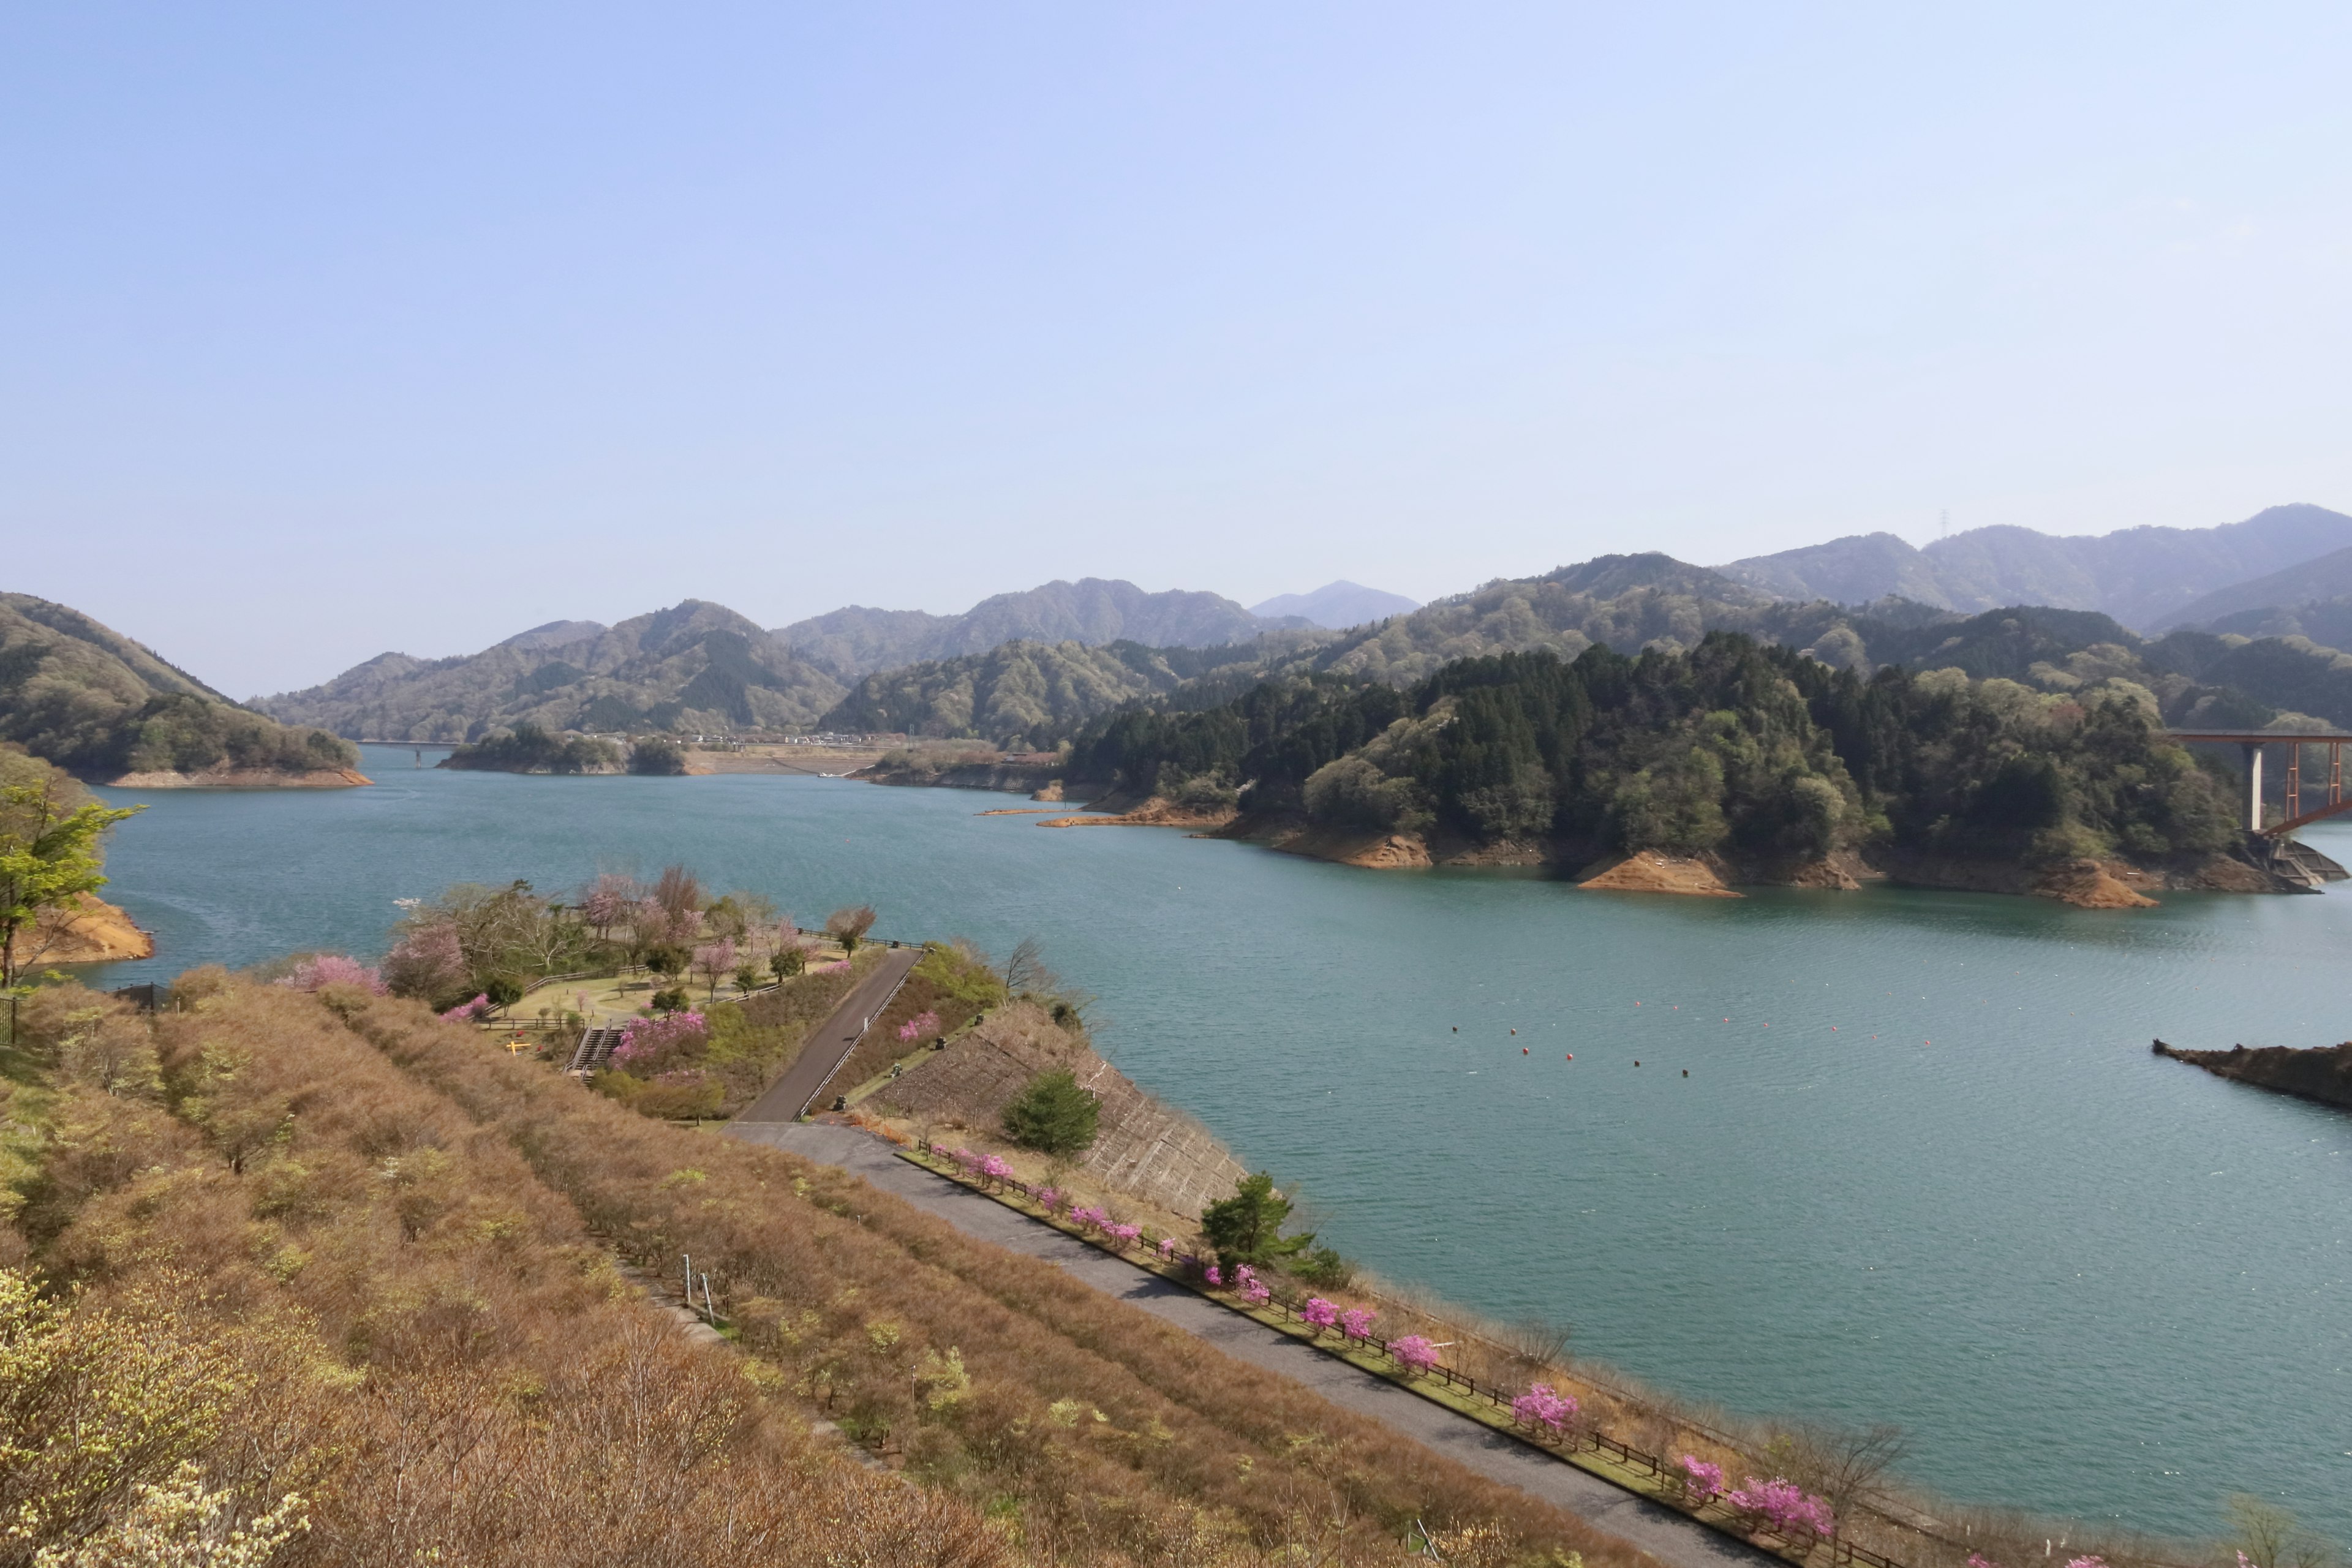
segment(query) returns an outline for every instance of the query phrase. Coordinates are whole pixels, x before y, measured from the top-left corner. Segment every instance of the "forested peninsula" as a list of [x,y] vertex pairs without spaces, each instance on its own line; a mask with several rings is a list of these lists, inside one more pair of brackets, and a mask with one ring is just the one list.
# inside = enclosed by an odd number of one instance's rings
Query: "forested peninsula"
[[239,705],[128,638],[68,606],[26,595],[0,594],[0,738],[87,781],[131,787],[339,787],[369,783],[359,772],[357,748],[326,731],[282,723]]
[[2145,685],[2113,677],[2043,691],[2012,679],[1888,666],[1867,677],[1737,633],[1712,632],[1685,652],[1654,649],[1629,658],[1596,644],[1570,660],[1548,650],[1455,660],[1408,688],[1322,674],[1265,681],[1234,700],[1194,711],[1125,710],[1090,725],[1071,746],[1064,770],[1070,793],[1122,805],[1220,819],[1222,833],[1365,865],[1556,864],[1613,886],[1696,892],[1739,881],[1849,887],[1878,875],[1927,885],[2046,894],[2077,903],[2127,908],[2160,886],[2267,890],[2268,875],[2242,858],[2227,773],[2166,740],[2158,699]]

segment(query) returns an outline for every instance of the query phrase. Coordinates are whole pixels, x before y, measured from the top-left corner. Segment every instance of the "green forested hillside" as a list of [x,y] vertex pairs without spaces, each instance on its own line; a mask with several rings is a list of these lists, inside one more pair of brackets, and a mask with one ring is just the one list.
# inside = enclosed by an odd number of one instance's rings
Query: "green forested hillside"
[[352,767],[358,759],[354,750],[333,736],[311,729],[290,729],[237,705],[134,642],[68,606],[25,595],[0,594],[0,737],[86,778],[109,779],[133,773],[197,773],[228,769],[292,773]]
[[691,599],[667,610],[588,631],[574,640],[551,641],[547,628],[501,643],[478,654],[427,662],[399,654],[383,654],[320,687],[260,700],[257,706],[282,720],[320,725],[351,738],[410,742],[467,742],[526,722],[548,731],[734,731],[805,727],[841,698],[845,688],[827,669],[797,654],[745,617],[719,605]]
[[1240,786],[1244,811],[1301,814],[1318,825],[1374,830],[1444,829],[1478,843],[1552,839],[1590,851],[1651,848],[1805,858],[1873,840],[1961,855],[2034,859],[2118,851],[2147,857],[2211,853],[2233,839],[2228,791],[2161,734],[2151,694],[2122,679],[2047,693],[2005,679],[1972,681],[1957,670],[1862,676],[1737,634],[1713,633],[1687,651],[1654,650],[1630,658],[1596,646],[1570,662],[1544,650],[1450,663],[1408,690],[1325,677],[1268,681],[1231,703],[1192,713],[1123,712],[1092,724],[1074,746],[1070,774],[1168,795]]
[[1147,647],[1194,648],[1240,643],[1286,623],[1259,618],[1233,601],[1211,593],[1175,590],[1151,593],[1125,581],[1084,578],[990,597],[961,615],[944,616],[852,606],[779,628],[774,635],[784,643],[829,663],[847,679],[905,665],[983,655],[1013,640],[1048,645],[1073,642],[1092,647],[1126,640]]
[[1127,640],[1092,647],[1071,640],[1052,645],[1015,640],[982,654],[921,663],[867,677],[819,721],[824,729],[859,731],[892,731],[935,738],[983,740],[1008,750],[1052,747],[1095,716],[1129,701],[1164,697],[1182,684],[1238,676],[1237,690],[1312,642],[1312,634],[1285,633],[1236,647],[1202,649],[1152,648]]

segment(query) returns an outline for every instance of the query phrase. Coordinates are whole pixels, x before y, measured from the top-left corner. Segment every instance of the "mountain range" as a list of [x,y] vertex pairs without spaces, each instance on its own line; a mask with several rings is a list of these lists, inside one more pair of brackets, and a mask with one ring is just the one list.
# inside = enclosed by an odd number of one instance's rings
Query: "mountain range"
[[1263,632],[1314,624],[1290,614],[1263,616],[1213,593],[1178,591],[1150,593],[1125,581],[1086,578],[1074,583],[1058,580],[1029,590],[995,595],[954,616],[850,606],[774,629],[777,639],[849,678],[918,662],[984,653],[1014,640],[1047,644],[1075,642],[1093,647],[1125,640],[1153,647],[1202,647],[1246,641]]
[[[2242,522],[2204,529],[2140,527],[2097,536],[2053,536],[2011,525],[1972,530],[1916,548],[1892,533],[1871,533],[1741,560],[1717,568],[1725,575],[1781,598],[1821,598],[1853,605],[1891,595],[1967,613],[2021,604],[2097,610],[2142,631],[2157,631],[2227,613],[2200,607],[2217,587],[2255,580],[2337,551],[2352,550],[2352,517],[2308,503],[2272,507]],[[2326,593],[2352,592],[2352,562],[2347,562],[2344,584]],[[2293,593],[2291,583],[2263,592]]]
[[427,661],[387,653],[314,689],[255,701],[273,717],[369,740],[460,741],[527,721],[551,729],[723,731],[824,728],[1051,745],[1109,707],[1183,701],[1263,678],[1325,674],[1409,686],[1458,658],[1542,647],[1572,658],[1589,646],[1687,647],[1711,629],[1737,629],[1851,668],[1937,656],[1909,635],[2008,605],[2095,613],[2113,632],[2083,632],[2072,648],[2179,627],[2339,647],[2352,640],[2352,517],[2313,505],[2288,505],[2212,529],[2135,528],[2098,537],[2058,537],[2013,527],[1981,528],[1916,549],[1891,533],[1857,536],[1706,568],[1654,552],[1605,556],[1530,578],[1501,579],[1425,605],[1344,581],[1246,607],[1214,593],[1146,591],[1129,583],[1088,578],[993,596],[956,616],[852,606],[770,630],[723,606],[695,600],[618,625],[552,621],[470,657]]
[[476,741],[492,729],[529,721],[550,731],[721,731],[806,727],[845,694],[845,685],[829,668],[801,655],[751,620],[719,605],[690,600],[606,627],[595,622],[558,622],[527,631],[479,653],[428,661],[398,653],[382,654],[318,687],[256,700],[256,706],[285,722],[316,724],[353,739],[436,742]]

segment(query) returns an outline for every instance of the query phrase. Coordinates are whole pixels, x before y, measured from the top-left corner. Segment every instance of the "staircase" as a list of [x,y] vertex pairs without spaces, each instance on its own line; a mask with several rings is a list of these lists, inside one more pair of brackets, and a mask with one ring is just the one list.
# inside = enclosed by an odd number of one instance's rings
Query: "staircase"
[[2347,870],[2328,857],[2292,838],[2252,836],[2250,849],[2256,863],[2294,890],[2316,893],[2324,890],[2326,881],[2347,879]]
[[566,1068],[567,1072],[579,1073],[592,1072],[603,1067],[614,1049],[623,1041],[624,1030],[617,1028],[591,1027],[584,1030]]

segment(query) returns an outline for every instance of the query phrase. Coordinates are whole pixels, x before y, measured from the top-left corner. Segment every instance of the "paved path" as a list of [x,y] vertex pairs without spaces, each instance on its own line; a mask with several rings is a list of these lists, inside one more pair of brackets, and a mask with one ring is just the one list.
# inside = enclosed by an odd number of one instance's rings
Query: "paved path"
[[877,968],[854,987],[828,1017],[811,1030],[797,1058],[755,1102],[735,1118],[739,1123],[790,1123],[795,1121],[849,1055],[875,1015],[878,1014],[903,979],[924,954],[920,947],[892,950]]
[[1480,1474],[1580,1516],[1675,1568],[1787,1568],[1781,1561],[1615,1487],[1211,1300],[898,1157],[887,1143],[856,1129],[820,1124],[746,1125],[738,1121],[727,1132],[845,1169],[988,1242],[1054,1263],[1084,1282],[1180,1327],[1235,1358],[1299,1382],[1337,1405],[1364,1415]]

